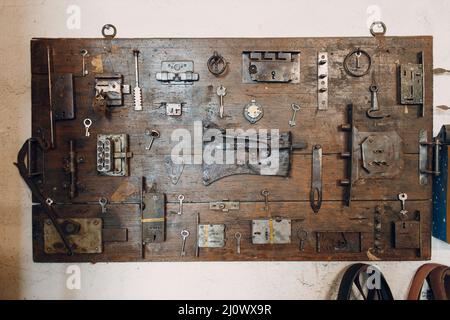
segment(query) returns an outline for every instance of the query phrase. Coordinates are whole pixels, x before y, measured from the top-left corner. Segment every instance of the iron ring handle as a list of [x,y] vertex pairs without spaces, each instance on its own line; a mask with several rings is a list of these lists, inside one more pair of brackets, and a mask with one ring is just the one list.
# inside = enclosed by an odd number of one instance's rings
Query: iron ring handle
[[[379,36],[383,36],[386,34],[387,30],[386,24],[381,21],[374,21],[370,27],[370,33],[375,37]],[[376,25],[377,26],[381,27],[382,31],[377,32],[375,29]]]
[[[112,39],[116,36],[117,32],[117,30],[115,26],[111,24],[105,24],[102,28],[101,32],[102,32],[103,37],[107,38]],[[111,30],[112,28],[112,33],[110,34],[106,33],[106,30]]]

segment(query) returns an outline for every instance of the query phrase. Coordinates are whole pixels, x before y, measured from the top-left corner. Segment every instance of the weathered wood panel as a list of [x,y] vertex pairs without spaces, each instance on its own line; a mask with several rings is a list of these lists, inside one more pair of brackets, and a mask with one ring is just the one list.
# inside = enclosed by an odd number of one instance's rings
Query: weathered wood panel
[[[418,167],[418,134],[420,129],[426,129],[431,140],[433,88],[432,71],[432,37],[389,37],[381,38],[204,39],[35,39],[31,41],[32,75],[32,135],[50,141],[47,46],[52,48],[52,69],[54,73],[72,73],[74,77],[75,120],[55,121],[56,148],[45,153],[45,172],[41,190],[55,201],[58,215],[64,218],[99,217],[103,219],[103,228],[127,228],[127,241],[104,243],[103,254],[51,255],[44,253],[43,232],[44,211],[38,206],[33,207],[33,249],[35,261],[184,261],[335,260],[423,260],[431,257],[431,185],[419,186]],[[244,175],[227,177],[208,186],[202,184],[202,165],[186,165],[177,185],[171,183],[164,163],[176,143],[170,139],[174,129],[186,129],[193,134],[194,121],[214,124],[223,129],[231,128],[278,129],[282,132],[292,132],[294,144],[303,141],[309,145],[307,149],[294,151],[290,176],[286,178]],[[338,182],[346,177],[347,160],[339,155],[347,149],[349,134],[340,130],[340,126],[348,122],[346,109],[351,102],[354,106],[354,122],[360,132],[396,131],[401,139],[401,156],[403,166],[396,177],[391,179],[364,179],[353,186],[351,207],[344,205],[345,190]],[[242,84],[242,52],[247,50],[300,51],[300,84],[263,83]],[[124,83],[134,86],[134,61],[132,51],[139,48],[140,85],[143,90],[143,111],[134,111],[132,94],[124,95],[124,106],[114,108],[109,114],[100,113],[93,108],[95,97],[95,74],[116,72],[123,75]],[[142,176],[167,197],[166,242],[142,246],[139,201]],[[130,161],[130,176],[121,178],[98,176],[96,170],[96,135],[106,133],[125,133],[129,135],[130,151],[134,154]],[[425,117],[419,117],[419,106],[400,106],[398,95],[399,80],[397,70],[400,64],[417,62],[417,52],[424,52],[425,88]],[[400,203],[396,196],[403,192],[408,193],[407,210],[421,212],[421,251],[394,248],[392,225],[399,220]],[[282,217],[292,219],[292,243],[288,245],[251,245],[251,219]],[[316,232],[361,232],[361,253],[318,253]],[[200,79],[192,85],[165,85],[154,79],[164,60],[192,60]],[[201,223],[226,224],[226,244],[223,249],[201,248],[199,257],[195,257],[196,219],[198,211]],[[318,144],[323,147],[323,204],[319,214],[314,214],[310,206],[312,146]],[[317,54],[321,50],[329,53],[329,110],[317,112]],[[343,59],[354,48],[365,49],[372,57],[372,73],[362,78],[351,77],[344,70]],[[75,140],[77,156],[84,159],[77,167],[78,195],[73,200],[68,197],[68,176],[63,169],[64,160],[69,156],[69,140]],[[391,117],[381,120],[367,119],[366,112],[370,107],[370,86],[374,80],[379,87],[378,97],[381,109]],[[224,76],[216,77],[209,73],[205,62],[216,50],[230,63]],[[383,205],[387,208],[382,219],[382,252],[374,253],[374,213],[376,205]],[[244,106],[253,98],[264,107],[264,117],[255,125],[249,124],[242,115]],[[227,213],[209,210],[209,202],[225,200],[240,201],[240,210]],[[184,102],[182,117],[168,117],[161,105],[165,102]],[[144,135],[146,128],[158,129],[161,134],[150,151],[144,150],[149,138]],[[224,99],[225,117],[219,118],[219,99],[215,90],[221,84],[228,89]],[[186,245],[187,256],[181,259],[181,229],[191,230]],[[292,102],[300,105],[295,128],[289,126]],[[82,78],[81,48],[89,51],[86,63],[89,74]],[[299,251],[298,229],[308,231],[308,237],[304,244],[304,251]],[[178,209],[178,194],[185,195],[183,215],[170,214]],[[265,211],[261,189],[269,190],[269,211]],[[105,196],[109,201],[106,214],[102,214],[98,200]],[[235,231],[242,234],[240,256],[236,252]],[[88,117],[94,121],[86,138],[83,120]]]

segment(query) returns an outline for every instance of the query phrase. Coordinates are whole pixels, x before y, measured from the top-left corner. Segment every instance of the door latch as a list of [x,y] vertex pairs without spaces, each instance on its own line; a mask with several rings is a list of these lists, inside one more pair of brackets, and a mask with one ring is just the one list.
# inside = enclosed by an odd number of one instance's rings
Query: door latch
[[[441,137],[442,131],[438,137],[434,138],[432,142],[428,142],[428,134],[427,130],[422,129],[419,133],[419,177],[420,185],[428,185],[428,175],[440,176],[440,152],[442,145]],[[433,149],[434,168],[429,170],[428,163],[428,148],[430,145]]]

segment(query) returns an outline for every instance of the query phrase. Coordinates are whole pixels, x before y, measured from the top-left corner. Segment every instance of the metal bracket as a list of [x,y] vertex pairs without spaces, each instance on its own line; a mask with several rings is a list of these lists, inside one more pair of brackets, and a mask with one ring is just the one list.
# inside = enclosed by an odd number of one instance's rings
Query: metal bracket
[[95,76],[95,81],[96,99],[101,101],[106,100],[106,105],[110,107],[123,106],[123,94],[131,94],[130,85],[123,85],[123,75],[116,73],[111,74],[99,74]]
[[311,208],[313,209],[314,213],[318,213],[321,207],[322,201],[322,148],[319,144],[313,147],[312,166],[312,178],[310,196],[310,200]]
[[243,69],[243,83],[267,82],[276,83],[300,83],[300,52],[296,51],[244,51],[242,55]]
[[318,55],[318,110],[328,110],[328,64],[329,66],[328,59],[328,52],[319,52]]
[[231,210],[239,210],[240,208],[240,202],[236,201],[229,201],[223,200],[225,201],[215,202],[210,202],[209,204],[210,210],[219,210],[223,212],[228,212]]
[[[435,138],[432,142],[428,142],[428,134],[427,130],[421,129],[419,133],[419,179],[420,185],[424,185],[428,184],[428,175],[440,176],[440,150],[442,146],[441,140],[439,136]],[[428,169],[428,146],[434,147],[434,156],[433,154],[434,162],[434,169]]]
[[111,176],[127,176],[129,171],[128,158],[132,158],[132,153],[128,152],[128,134],[101,134],[97,136],[97,171],[100,175]]
[[163,61],[161,65],[161,72],[156,73],[156,80],[160,81],[164,83],[176,85],[191,84],[195,81],[199,81],[199,74],[194,72],[194,61]]

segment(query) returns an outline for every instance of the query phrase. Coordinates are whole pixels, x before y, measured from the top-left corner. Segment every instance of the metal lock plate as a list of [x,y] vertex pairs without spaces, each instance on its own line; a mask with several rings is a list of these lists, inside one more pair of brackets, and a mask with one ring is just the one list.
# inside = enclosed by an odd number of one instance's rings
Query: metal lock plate
[[357,232],[317,232],[317,253],[354,253],[361,252],[362,233]]
[[267,82],[280,83],[300,83],[300,52],[296,51],[244,51],[242,55],[243,69],[243,83]]
[[198,225],[198,247],[203,248],[221,248],[225,246],[225,225],[221,224],[215,225]]
[[[73,253],[84,254],[93,254],[102,252],[102,220],[98,218],[89,219],[89,218],[73,218],[69,219],[57,219],[57,223],[61,225],[64,233],[72,247]],[[65,247],[53,224],[50,219],[44,219],[44,249],[46,254],[63,254],[67,252]]]
[[240,208],[240,204],[239,202],[227,201],[223,201],[221,202],[210,202],[209,204],[210,210],[218,210],[224,212],[228,212],[231,210],[239,210]]
[[156,193],[143,193],[142,225],[142,240],[143,244],[154,243],[160,243],[165,241],[165,195]]
[[199,80],[199,74],[194,72],[194,61],[163,61],[161,65],[161,72],[156,73],[156,79],[164,83],[177,85],[184,84],[193,84],[193,82]]
[[371,135],[366,138],[361,145],[362,153],[363,167],[370,175],[384,177],[382,178],[394,177],[398,172],[397,164],[400,160],[400,137],[394,132],[390,134],[381,134]]
[[183,104],[181,103],[162,103],[163,108],[165,106],[166,111],[166,115],[171,116],[181,116],[182,114],[182,108]]
[[61,120],[71,120],[75,118],[74,109],[74,102],[73,79],[73,75],[70,73],[66,73],[62,74],[54,74],[52,78],[52,101],[54,116],[56,121]]
[[360,170],[358,161],[354,161],[354,168],[357,179],[383,179],[394,178],[398,176],[403,168],[403,161],[401,157],[401,153],[402,141],[400,136],[395,131],[389,132],[358,132],[354,129],[355,141],[361,141],[361,152],[362,168],[365,170]]
[[423,74],[423,64],[406,64],[400,66],[400,79],[401,93],[400,91],[401,99],[401,104],[410,105],[423,104],[424,83]]
[[252,100],[249,104],[245,106],[244,111],[244,116],[249,122],[253,124],[257,122],[263,117],[264,113],[262,106],[254,100]]
[[123,106],[123,94],[130,94],[130,85],[123,85],[123,75],[115,73],[113,74],[100,74],[95,76],[95,82],[96,98],[100,100],[105,98],[107,106]]
[[127,176],[129,171],[128,168],[128,158],[132,157],[128,150],[128,134],[116,134],[104,135],[102,134],[97,136],[97,171],[100,175],[111,176]]
[[291,219],[267,219],[265,220],[252,220],[252,244],[287,244],[291,243]]
[[395,223],[395,249],[418,249],[421,247],[420,242],[420,221],[399,221]]

